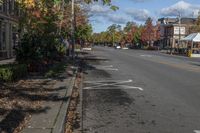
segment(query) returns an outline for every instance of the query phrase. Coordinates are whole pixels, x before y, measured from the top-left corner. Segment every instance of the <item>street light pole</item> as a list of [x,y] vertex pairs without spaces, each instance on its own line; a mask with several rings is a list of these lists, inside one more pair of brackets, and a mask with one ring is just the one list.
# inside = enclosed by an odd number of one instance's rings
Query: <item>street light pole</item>
[[180,44],[181,34],[181,13],[179,12],[178,18],[179,20],[179,24],[178,22],[179,26],[179,36],[178,49],[178,53],[179,55],[179,50],[180,46],[179,48]]
[[72,14],[71,22],[71,26],[72,30],[71,30],[72,44],[71,43],[72,47],[71,52],[73,61],[75,56],[74,50],[75,42],[75,9],[74,11],[75,0],[70,1],[72,2],[72,11],[71,16]]

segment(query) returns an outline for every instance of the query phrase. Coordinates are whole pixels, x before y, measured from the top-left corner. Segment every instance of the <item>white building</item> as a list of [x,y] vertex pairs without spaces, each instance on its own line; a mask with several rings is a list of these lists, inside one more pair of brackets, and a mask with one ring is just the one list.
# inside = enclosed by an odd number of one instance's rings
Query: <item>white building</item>
[[8,58],[10,58],[14,57],[14,49],[13,49],[16,44],[17,46],[18,34],[18,22],[19,10],[17,2],[14,0],[3,0],[1,1],[0,2],[0,60]]

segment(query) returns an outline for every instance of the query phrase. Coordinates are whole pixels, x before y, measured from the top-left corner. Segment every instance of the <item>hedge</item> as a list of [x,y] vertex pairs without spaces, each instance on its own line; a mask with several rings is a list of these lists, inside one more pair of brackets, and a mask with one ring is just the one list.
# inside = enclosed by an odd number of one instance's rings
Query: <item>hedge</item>
[[27,65],[23,64],[10,64],[6,65],[1,65],[0,68],[0,79],[1,81],[5,81],[7,82],[16,80],[22,78],[26,76],[28,72],[27,67]]

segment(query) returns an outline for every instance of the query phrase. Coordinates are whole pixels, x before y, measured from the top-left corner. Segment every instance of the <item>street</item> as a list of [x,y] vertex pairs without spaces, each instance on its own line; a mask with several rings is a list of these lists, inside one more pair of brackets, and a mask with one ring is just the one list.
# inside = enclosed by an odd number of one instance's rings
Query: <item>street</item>
[[83,128],[83,132],[88,133],[166,133],[200,133],[200,59],[192,59],[184,57],[169,55],[155,51],[129,50],[118,50],[106,47],[95,47],[94,50],[85,55],[85,59],[88,64],[85,64],[83,91],[83,120],[82,124]]

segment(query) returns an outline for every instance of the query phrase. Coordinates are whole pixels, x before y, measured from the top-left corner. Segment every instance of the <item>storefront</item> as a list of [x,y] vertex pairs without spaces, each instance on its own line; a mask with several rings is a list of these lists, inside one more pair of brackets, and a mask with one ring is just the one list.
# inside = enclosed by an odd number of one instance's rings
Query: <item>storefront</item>
[[191,34],[184,38],[180,40],[183,42],[186,42],[188,51],[188,56],[191,57],[200,57],[200,33],[195,33]]
[[13,47],[14,48],[17,45],[18,41],[18,22],[17,17],[19,14],[19,10],[15,0],[5,0],[0,3],[0,60],[8,58],[11,58],[15,56]]

